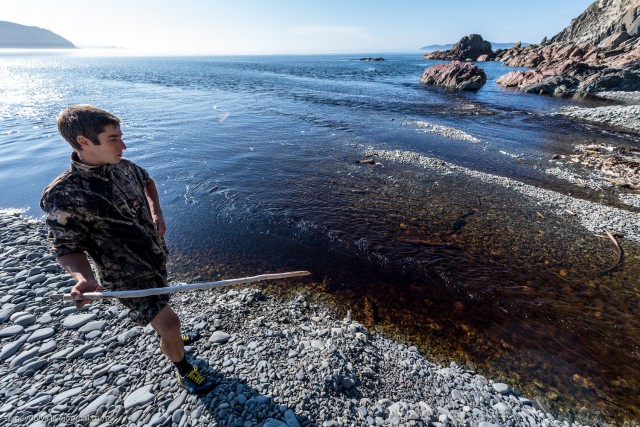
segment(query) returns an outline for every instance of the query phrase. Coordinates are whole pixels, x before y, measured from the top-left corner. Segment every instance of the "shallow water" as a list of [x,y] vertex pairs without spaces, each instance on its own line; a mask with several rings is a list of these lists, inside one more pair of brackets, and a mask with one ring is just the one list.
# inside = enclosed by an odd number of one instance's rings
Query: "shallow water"
[[[417,55],[385,55],[387,62],[357,62],[358,56],[307,56],[184,58],[89,58],[71,54],[41,56],[13,54],[0,57],[0,208],[22,208],[39,217],[37,204],[42,188],[67,166],[69,147],[55,133],[55,117],[61,108],[72,103],[93,103],[121,116],[129,157],[148,169],[158,184],[169,229],[167,236],[172,252],[172,270],[178,280],[206,280],[306,268],[361,319],[418,343],[430,356],[465,364],[500,377],[530,395],[541,396],[541,403],[575,416],[640,419],[640,335],[637,249],[623,241],[624,263],[612,273],[602,274],[616,259],[610,240],[589,234],[576,220],[561,216],[514,191],[464,176],[381,160],[381,165],[356,164],[367,148],[413,151],[475,170],[495,174],[584,199],[621,207],[616,190],[580,188],[545,173],[553,154],[570,154],[577,143],[635,145],[637,138],[546,114],[578,102],[523,94],[497,87],[492,80],[511,69],[495,63],[482,64],[490,80],[478,93],[461,93],[419,86],[418,77],[428,64]],[[453,128],[477,140],[457,139],[424,130]]]

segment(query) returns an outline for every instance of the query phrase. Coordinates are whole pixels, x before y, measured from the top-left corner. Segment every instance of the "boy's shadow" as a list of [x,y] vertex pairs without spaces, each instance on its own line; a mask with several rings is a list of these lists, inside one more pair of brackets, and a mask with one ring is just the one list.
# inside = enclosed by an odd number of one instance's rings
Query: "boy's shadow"
[[[265,427],[288,427],[303,426],[316,427],[317,424],[304,415],[297,415],[293,408],[288,408],[286,404],[279,404],[271,397],[262,393],[247,384],[245,380],[235,377],[228,377],[218,372],[216,376],[218,384],[215,389],[205,395],[199,396],[204,408],[209,414],[211,419],[222,425],[230,426],[261,425]],[[213,371],[207,368],[208,373]]]

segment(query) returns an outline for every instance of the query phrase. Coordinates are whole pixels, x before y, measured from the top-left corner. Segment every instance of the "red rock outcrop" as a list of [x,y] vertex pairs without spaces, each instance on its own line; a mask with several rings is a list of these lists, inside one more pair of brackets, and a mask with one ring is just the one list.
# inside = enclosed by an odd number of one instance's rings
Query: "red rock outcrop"
[[471,63],[467,62],[461,62],[456,60],[449,63],[436,64],[426,69],[423,73],[420,79],[421,83],[425,84],[441,86],[453,89],[466,90],[479,90],[486,82],[486,76],[483,70]]
[[567,27],[549,41],[522,47],[519,43],[508,49],[496,52],[496,59],[510,66],[532,67],[536,69],[527,71],[513,71],[498,79],[497,83],[505,86],[514,87],[526,92],[548,94],[559,96],[589,96],[597,92],[610,90],[625,91],[640,91],[640,0],[600,0],[595,2]]

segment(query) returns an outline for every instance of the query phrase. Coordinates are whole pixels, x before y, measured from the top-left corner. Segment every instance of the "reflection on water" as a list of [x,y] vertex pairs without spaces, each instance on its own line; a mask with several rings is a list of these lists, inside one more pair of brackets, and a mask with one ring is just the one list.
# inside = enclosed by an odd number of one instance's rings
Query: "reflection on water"
[[[589,234],[573,220],[543,210],[515,192],[456,176],[387,166],[349,166],[344,170],[321,177],[309,174],[288,187],[288,198],[305,201],[305,206],[296,210],[303,222],[287,207],[271,209],[258,221],[259,203],[244,220],[225,220],[224,231],[216,221],[204,220],[197,225],[203,246],[185,246],[176,241],[173,270],[182,280],[240,276],[262,272],[309,269],[317,282],[327,282],[326,290],[337,297],[367,326],[380,328],[419,345],[426,354],[437,360],[463,363],[506,381],[528,396],[537,398],[542,406],[584,419],[596,419],[603,413],[606,420],[638,417],[640,409],[639,331],[637,314],[639,297],[637,284],[639,252],[623,242],[626,262],[612,273],[602,274],[617,258],[610,240]],[[240,240],[245,242],[243,253],[228,254],[225,245],[237,247]],[[333,188],[332,193],[317,193],[323,188]]]
[[43,188],[68,166],[69,146],[56,134],[55,123],[61,107],[81,102],[94,104],[120,115],[129,157],[148,170],[158,185],[168,226],[174,274],[181,280],[204,280],[289,270],[308,270],[363,321],[417,342],[429,356],[477,367],[542,398],[543,403],[579,415],[640,419],[638,252],[623,240],[624,263],[609,275],[601,273],[613,264],[617,256],[609,239],[589,235],[574,218],[555,215],[550,209],[508,189],[451,174],[389,163],[355,164],[367,149],[410,151],[483,172],[620,208],[619,189],[581,188],[546,173],[553,154],[571,154],[574,144],[637,145],[637,138],[582,126],[564,117],[548,115],[560,107],[595,103],[522,94],[496,86],[494,79],[510,70],[499,63],[483,63],[489,81],[479,92],[465,93],[420,86],[419,75],[431,62],[420,61],[420,54],[390,55],[371,72],[370,65],[347,55],[321,56],[157,58],[99,58],[57,54],[48,56],[26,54],[1,57],[0,66],[0,208],[26,208],[39,217],[38,201]]

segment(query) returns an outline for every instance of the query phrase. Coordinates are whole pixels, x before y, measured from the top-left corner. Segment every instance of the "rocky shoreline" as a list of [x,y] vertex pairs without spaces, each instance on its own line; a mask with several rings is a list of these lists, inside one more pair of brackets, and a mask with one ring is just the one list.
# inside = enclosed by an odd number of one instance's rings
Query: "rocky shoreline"
[[183,320],[183,329],[198,330],[204,337],[187,350],[200,366],[216,374],[221,384],[206,397],[189,396],[176,385],[174,369],[158,351],[158,340],[151,328],[140,328],[128,319],[126,310],[116,301],[104,300],[82,310],[48,299],[48,295],[69,290],[73,281],[60,269],[49,251],[42,222],[30,220],[17,213],[0,212],[0,371],[3,378],[0,421],[5,425],[55,426],[60,425],[91,425],[268,426],[469,425],[487,427],[494,425],[578,426],[546,412],[539,404],[519,395],[506,384],[495,382],[452,363],[443,367],[426,360],[417,349],[374,334],[348,317],[343,319],[331,308],[304,291],[287,298],[266,295],[256,288],[224,289],[176,294],[172,304]]
[[601,92],[596,94],[596,98],[604,99],[618,102],[622,105],[614,105],[589,108],[573,107],[564,108],[559,114],[586,121],[615,127],[627,132],[640,133],[640,92],[635,91],[633,92]]

